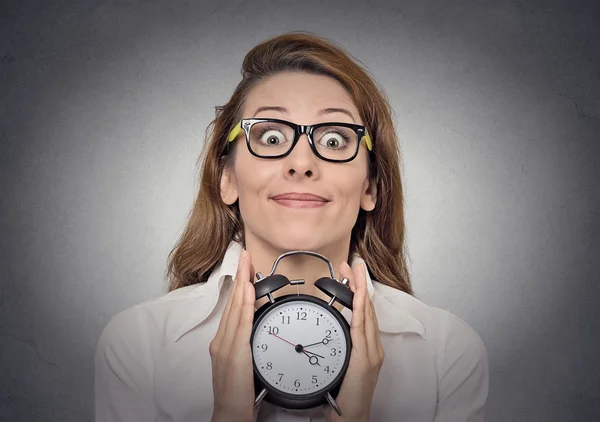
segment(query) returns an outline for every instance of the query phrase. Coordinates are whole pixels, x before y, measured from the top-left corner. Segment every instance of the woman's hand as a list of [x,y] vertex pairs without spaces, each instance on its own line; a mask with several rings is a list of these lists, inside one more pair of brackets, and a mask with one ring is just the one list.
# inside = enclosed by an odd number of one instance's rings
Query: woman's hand
[[379,330],[374,308],[368,294],[367,287],[365,266],[361,264],[352,269],[344,262],[340,268],[342,277],[349,278],[350,286],[354,293],[351,326],[352,349],[348,368],[336,401],[342,413],[341,417],[332,408],[328,411],[327,420],[331,422],[369,422],[372,399],[380,370],[384,360],[384,351],[380,341]]
[[209,350],[212,362],[212,369],[214,400],[213,422],[230,421],[249,422],[253,421],[254,390],[252,356],[250,344],[250,337],[253,324],[255,297],[254,287],[251,281],[253,277],[253,270],[249,254],[244,250],[241,254],[236,275],[232,287],[231,291],[216,334],[209,346]]

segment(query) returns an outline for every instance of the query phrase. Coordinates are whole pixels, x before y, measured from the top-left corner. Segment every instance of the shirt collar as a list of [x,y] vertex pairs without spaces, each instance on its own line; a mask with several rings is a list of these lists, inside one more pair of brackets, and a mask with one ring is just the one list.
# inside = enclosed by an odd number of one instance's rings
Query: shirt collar
[[[216,266],[205,283],[189,286],[170,292],[167,296],[174,295],[185,298],[178,307],[178,311],[181,311],[181,323],[175,327],[175,342],[188,332],[203,322],[212,312],[215,308],[219,298],[220,292],[227,276],[234,277],[236,273],[240,255],[243,248],[240,243],[232,241],[229,246],[220,264]],[[425,328],[422,322],[410,309],[412,304],[416,299],[404,292],[373,281],[367,270],[367,290],[375,308],[379,329],[382,333],[415,333],[425,338]],[[351,266],[365,262],[357,253],[351,257]],[[352,312],[345,307],[342,313],[349,317]]]

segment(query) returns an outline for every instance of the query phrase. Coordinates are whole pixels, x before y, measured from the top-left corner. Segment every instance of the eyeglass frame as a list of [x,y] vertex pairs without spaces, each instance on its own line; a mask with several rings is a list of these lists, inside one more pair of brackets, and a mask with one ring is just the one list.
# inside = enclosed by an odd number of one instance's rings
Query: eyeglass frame
[[[345,163],[354,160],[358,154],[361,143],[364,139],[367,149],[373,153],[373,142],[365,126],[351,123],[339,122],[326,122],[309,125],[300,125],[284,120],[272,118],[247,118],[240,120],[229,133],[227,141],[227,148],[231,142],[235,141],[243,129],[246,135],[246,144],[249,152],[258,158],[271,159],[283,158],[290,154],[295,147],[301,135],[306,134],[311,149],[316,156],[325,161],[339,163]],[[256,123],[263,123],[270,122],[284,124],[294,129],[294,139],[288,151],[282,154],[273,156],[265,156],[255,153],[250,146],[250,131],[252,126]],[[350,158],[342,160],[331,159],[323,156],[318,152],[313,140],[312,135],[315,129],[326,126],[333,126],[331,125],[346,127],[354,130],[357,137],[357,146],[355,152]]]

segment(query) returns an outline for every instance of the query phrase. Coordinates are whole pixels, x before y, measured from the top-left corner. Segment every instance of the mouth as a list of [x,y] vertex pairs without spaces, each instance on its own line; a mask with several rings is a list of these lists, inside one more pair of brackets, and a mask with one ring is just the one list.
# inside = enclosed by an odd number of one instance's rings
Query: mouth
[[273,196],[271,199],[280,205],[291,208],[316,208],[325,206],[330,201],[318,195],[307,193],[302,193],[293,192],[289,193],[286,193]]

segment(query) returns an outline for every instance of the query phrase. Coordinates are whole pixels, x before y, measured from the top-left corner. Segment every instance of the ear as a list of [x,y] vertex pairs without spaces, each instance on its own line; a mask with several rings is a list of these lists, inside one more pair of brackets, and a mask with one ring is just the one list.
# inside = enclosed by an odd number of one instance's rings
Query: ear
[[360,205],[363,210],[367,211],[371,211],[375,208],[377,199],[377,182],[375,178],[367,178],[363,186],[363,192],[362,190]]
[[237,181],[233,170],[233,166],[226,166],[223,170],[221,175],[220,186],[221,199],[225,204],[230,205],[234,204],[239,198]]

